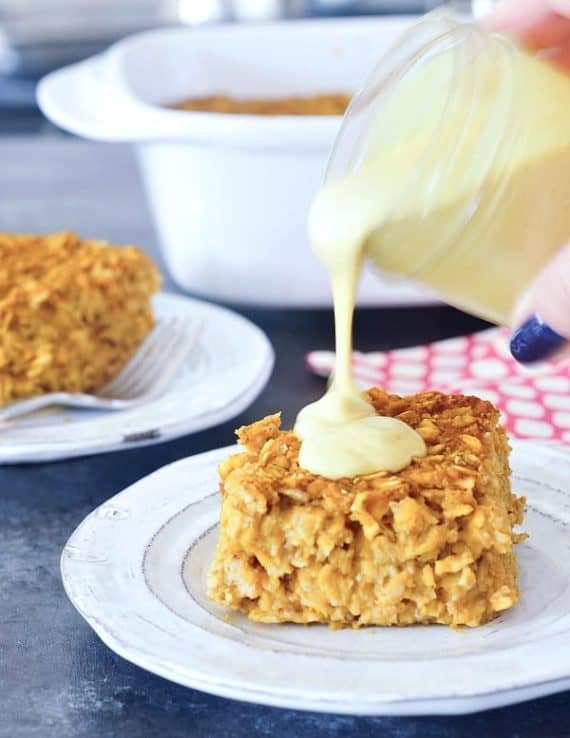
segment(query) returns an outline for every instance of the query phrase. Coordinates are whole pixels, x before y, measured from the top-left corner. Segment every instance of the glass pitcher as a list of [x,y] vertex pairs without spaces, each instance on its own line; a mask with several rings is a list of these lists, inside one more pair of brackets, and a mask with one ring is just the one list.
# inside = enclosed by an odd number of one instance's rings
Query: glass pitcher
[[515,303],[543,264],[570,237],[570,77],[518,48],[513,41],[437,11],[415,25],[386,54],[360,93],[352,101],[333,149],[324,184],[358,181],[358,186],[347,188],[353,198],[366,198],[374,209],[374,224],[367,234],[364,253],[383,273],[403,275],[432,288],[450,303],[496,323],[507,323]]

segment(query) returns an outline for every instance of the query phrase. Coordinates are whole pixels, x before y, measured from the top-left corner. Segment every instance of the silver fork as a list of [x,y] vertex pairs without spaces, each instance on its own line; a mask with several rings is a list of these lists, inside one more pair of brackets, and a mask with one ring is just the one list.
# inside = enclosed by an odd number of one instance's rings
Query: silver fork
[[59,392],[51,393],[9,403],[0,409],[0,421],[6,421],[48,407],[57,405],[80,408],[112,410],[120,410],[140,405],[158,397],[166,392],[197,342],[201,326],[193,321],[177,317],[160,319],[132,357],[115,377],[94,394]]

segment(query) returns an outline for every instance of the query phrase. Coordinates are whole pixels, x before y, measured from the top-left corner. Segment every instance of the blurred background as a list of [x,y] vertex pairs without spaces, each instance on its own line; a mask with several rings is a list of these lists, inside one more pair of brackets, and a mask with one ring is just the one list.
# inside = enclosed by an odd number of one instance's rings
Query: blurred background
[[129,33],[159,26],[185,25],[192,26],[222,22],[241,23],[313,17],[395,14],[417,14],[441,5],[452,5],[467,13],[482,14],[490,7],[492,0],[457,0],[453,2],[439,2],[435,0],[0,0],[0,135],[19,134],[63,135],[43,119],[35,105],[35,82],[45,73],[57,67],[89,56]]

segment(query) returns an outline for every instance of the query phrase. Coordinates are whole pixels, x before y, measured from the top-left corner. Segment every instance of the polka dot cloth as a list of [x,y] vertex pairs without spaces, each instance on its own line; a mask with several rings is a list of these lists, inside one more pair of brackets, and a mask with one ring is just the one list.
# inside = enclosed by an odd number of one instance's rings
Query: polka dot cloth
[[[436,389],[450,393],[472,394],[491,401],[499,408],[508,431],[513,437],[546,441],[555,441],[570,445],[570,362],[544,363],[531,369],[522,367],[511,357],[508,347],[508,330],[501,328],[439,342],[425,346],[384,352],[353,353],[354,376],[361,387],[377,385],[397,394],[409,394],[428,389]],[[306,356],[309,369],[320,376],[329,376],[335,366],[333,352],[314,351]]]

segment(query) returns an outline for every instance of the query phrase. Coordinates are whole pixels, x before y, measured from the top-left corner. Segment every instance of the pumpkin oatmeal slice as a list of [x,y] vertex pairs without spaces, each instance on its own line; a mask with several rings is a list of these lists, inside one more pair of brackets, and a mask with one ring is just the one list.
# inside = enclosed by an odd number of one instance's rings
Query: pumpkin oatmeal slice
[[525,537],[512,531],[522,521],[524,500],[511,493],[508,442],[495,406],[478,398],[429,392],[403,398],[374,388],[367,392],[378,413],[403,420],[424,437],[428,453],[397,473],[384,472],[333,481],[301,469],[298,462],[300,442],[293,431],[280,430],[280,415],[270,416],[236,432],[245,450],[228,458],[220,467],[222,505],[218,543],[208,578],[208,594],[213,600],[265,623],[326,623],[333,627],[375,625],[441,624],[479,626],[515,604],[519,598],[514,544]]
[[154,325],[150,298],[160,285],[160,277],[151,260],[135,247],[112,246],[103,241],[81,240],[73,233],[58,233],[46,236],[0,234],[0,405],[24,397],[59,391],[93,392],[110,380],[125,364]]

